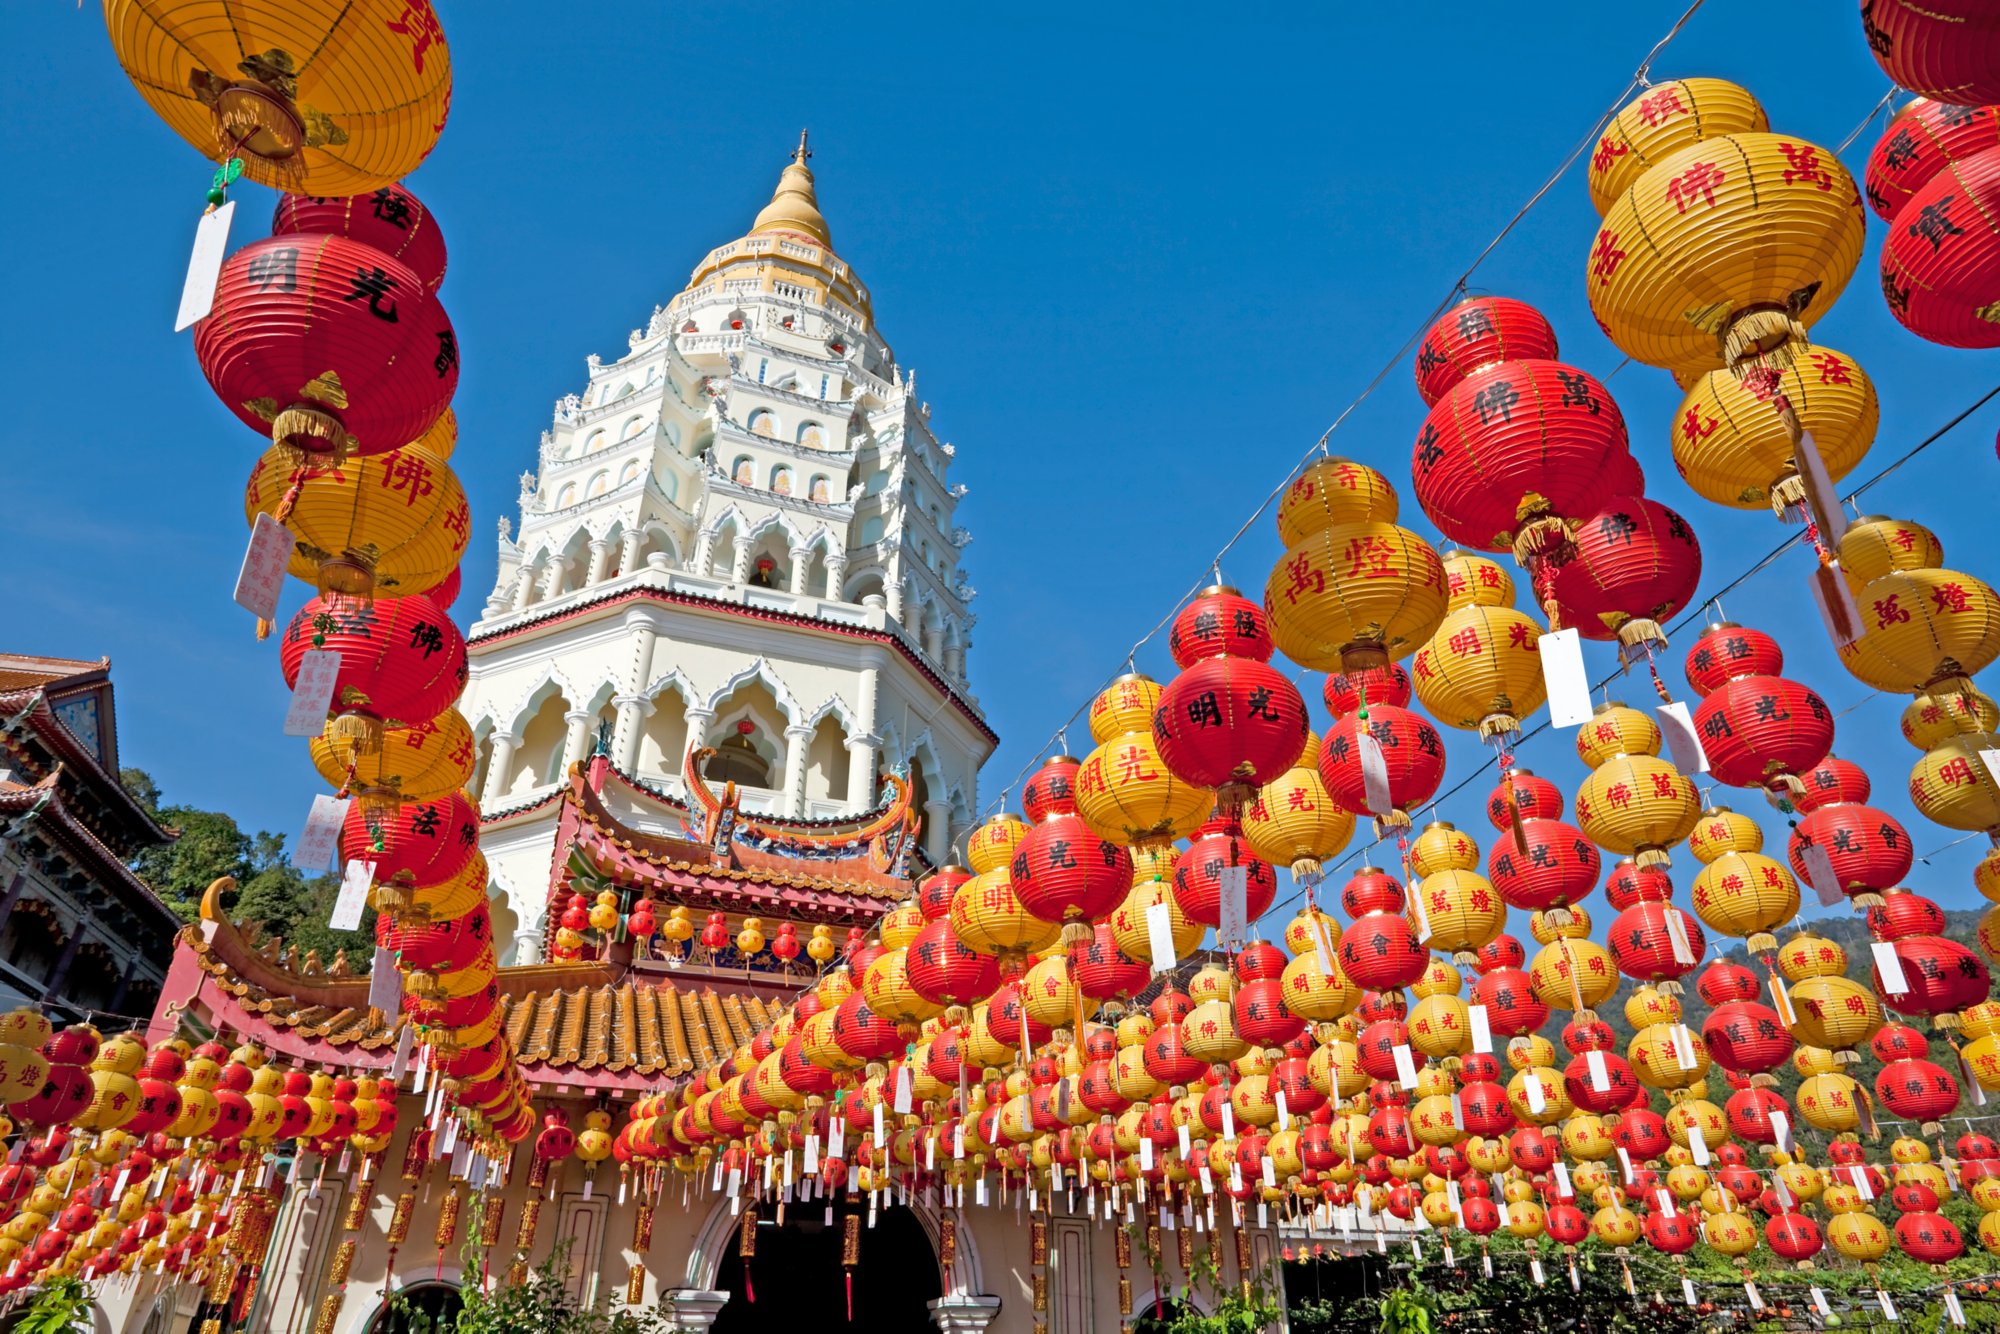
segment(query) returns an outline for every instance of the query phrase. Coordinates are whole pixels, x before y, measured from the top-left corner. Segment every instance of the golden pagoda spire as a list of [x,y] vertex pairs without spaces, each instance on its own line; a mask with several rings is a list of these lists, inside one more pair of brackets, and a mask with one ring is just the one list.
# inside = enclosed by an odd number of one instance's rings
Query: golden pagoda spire
[[813,176],[806,163],[812,155],[806,130],[802,129],[800,139],[789,164],[783,171],[771,201],[758,214],[753,224],[752,234],[769,230],[787,230],[801,232],[830,247],[830,236],[828,226],[817,205]]

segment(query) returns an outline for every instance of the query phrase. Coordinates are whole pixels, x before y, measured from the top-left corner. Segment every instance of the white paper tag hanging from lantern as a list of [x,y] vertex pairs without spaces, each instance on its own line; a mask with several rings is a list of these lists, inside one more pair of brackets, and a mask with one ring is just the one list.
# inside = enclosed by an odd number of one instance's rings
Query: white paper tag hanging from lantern
[[306,824],[295,845],[291,860],[296,869],[309,873],[323,873],[331,869],[351,799],[321,794],[315,796]]
[[1400,1087],[1405,1090],[1414,1090],[1417,1086],[1418,1080],[1411,1049],[1407,1044],[1399,1043],[1393,1046],[1392,1055]]
[[1146,920],[1149,948],[1152,956],[1151,971],[1156,974],[1171,971],[1177,964],[1172,928],[1171,910],[1165,900],[1148,905],[1146,909]]
[[328,925],[332,931],[352,931],[359,929],[368,893],[373,883],[376,863],[369,861],[354,861],[347,863]]
[[1891,941],[1877,941],[1871,943],[1871,950],[1877,973],[1881,980],[1883,993],[1888,996],[1903,996],[1910,990],[1901,961]]
[[1472,1038],[1472,1051],[1481,1054],[1490,1054],[1493,1049],[1489,1018],[1487,1008],[1482,1004],[1475,1003],[1468,1006],[1468,1015]]
[[1809,585],[1829,638],[1838,648],[1844,648],[1860,639],[1865,632],[1859,608],[1837,562],[1816,566],[1809,578]]
[[199,221],[178,306],[174,331],[181,332],[211,314],[220,271],[227,253],[229,234],[236,203],[228,201],[202,215]]
[[1220,867],[1217,873],[1217,880],[1220,897],[1217,934],[1219,940],[1234,943],[1244,940],[1247,929],[1247,892],[1249,869],[1246,865]]
[[394,952],[378,945],[374,952],[369,979],[370,983],[368,1001],[369,1006],[385,1015],[398,1014],[401,1005],[402,979],[395,965]]
[[1574,627],[1542,634],[1536,644],[1546,685],[1552,725],[1559,728],[1578,726],[1592,718],[1593,710],[1578,631]]
[[327,718],[343,660],[338,652],[309,648],[302,655],[281,735],[292,737],[309,737],[321,735],[327,724]]
[[1672,762],[1685,777],[1694,778],[1709,771],[1708,759],[1686,704],[1677,700],[1657,705],[1655,713]]
[[1662,914],[1674,959],[1677,964],[1691,965],[1697,962],[1681,911],[1674,905],[1666,904]]
[[1364,803],[1371,814],[1385,818],[1393,812],[1394,806],[1385,757],[1380,742],[1366,729],[1356,729],[1357,758],[1363,781]]
[[293,537],[289,530],[268,513],[259,511],[253,523],[252,532],[239,573],[233,596],[236,603],[262,620],[273,621],[293,547]]
[[1800,838],[1799,856],[1809,884],[1822,907],[1833,907],[1846,901],[1842,883],[1826,848],[1818,842]]

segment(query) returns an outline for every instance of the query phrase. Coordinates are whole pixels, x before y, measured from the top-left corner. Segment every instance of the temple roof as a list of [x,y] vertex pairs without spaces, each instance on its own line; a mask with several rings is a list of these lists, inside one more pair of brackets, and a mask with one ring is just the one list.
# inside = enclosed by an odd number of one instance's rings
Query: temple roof
[[139,931],[164,935],[179,925],[179,918],[92,828],[94,822],[83,819],[63,790],[64,766],[60,764],[31,785],[0,780],[0,818],[25,830],[31,828],[59,848],[87,875],[89,882],[107,895],[103,902],[92,902],[96,889],[79,893],[84,909],[103,912],[115,907],[131,913]]
[[[504,1027],[525,1079],[545,1092],[643,1093],[725,1056],[776,1017],[780,1007],[768,999],[725,985],[675,983],[634,975],[629,968],[595,964],[553,964],[502,968],[498,976]],[[388,1069],[399,1037],[394,1019],[368,1005],[370,978],[305,972],[262,951],[227,917],[211,916],[177,938],[174,971],[164,994],[181,1007],[199,1006],[208,1024],[253,1039],[290,1061],[363,1071]],[[161,1014],[170,1020],[179,1013],[170,1007]]]
[[93,691],[101,701],[99,726],[107,731],[104,754],[115,756],[115,727],[108,659],[92,662],[0,653],[0,768],[16,768],[15,787],[32,786],[54,775],[74,817],[90,826],[93,835],[125,862],[144,847],[168,841],[172,837],[124,788],[117,774],[56,715],[57,704]]

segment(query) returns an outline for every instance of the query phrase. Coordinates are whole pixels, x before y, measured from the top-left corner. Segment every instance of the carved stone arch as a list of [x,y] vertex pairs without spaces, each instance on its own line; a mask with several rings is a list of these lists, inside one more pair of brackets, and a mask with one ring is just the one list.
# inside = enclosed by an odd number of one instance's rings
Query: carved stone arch
[[747,535],[754,544],[774,528],[782,530],[787,540],[787,550],[796,549],[803,544],[798,527],[790,515],[779,512],[772,512],[759,519],[748,531]]
[[[699,1291],[714,1291],[722,1261],[734,1254],[740,1219],[730,1211],[728,1200],[717,1198],[692,1241],[682,1286]],[[943,1276],[942,1286],[949,1297],[987,1292],[975,1229],[961,1226],[957,1231],[953,1263]],[[908,1207],[922,1228],[935,1256],[940,1245],[941,1231],[938,1213],[921,1195],[913,1196]]]
[[920,759],[924,761],[927,775],[941,784],[945,778],[944,765],[938,753],[931,730],[927,728],[912,741],[907,751],[908,760],[913,769]]
[[689,708],[702,708],[698,692],[682,671],[676,666],[647,684],[643,693],[647,699],[655,699],[665,690],[671,689],[680,695],[685,706]]
[[573,706],[595,714],[604,708],[621,689],[620,682],[607,675],[588,698],[580,702],[573,701]]
[[719,688],[710,693],[703,707],[711,713],[719,709],[722,703],[741,686],[757,679],[765,685],[789,724],[799,721],[802,710],[778,673],[761,655],[755,661],[725,680]]
[[540,954],[535,940],[539,936],[543,913],[537,910],[540,905],[532,896],[518,894],[502,871],[490,867],[487,890],[493,942],[507,941],[508,945],[501,951],[503,965],[531,961],[523,956]]
[[511,715],[506,730],[517,737],[540,706],[553,693],[559,694],[574,707],[581,695],[576,687],[560,669],[551,663],[544,665],[534,684],[521,696]]
[[805,720],[808,726],[816,727],[829,716],[836,717],[847,732],[851,734],[858,729],[851,708],[835,693],[817,707]]
[[[685,568],[680,546],[669,525],[657,519],[646,522],[643,526],[644,538],[643,549],[647,555],[654,551],[662,552],[668,556],[670,565],[679,568]],[[642,565],[646,556],[642,555],[641,560]]]
[[698,540],[704,545],[713,542],[725,527],[732,526],[737,534],[748,535],[750,531],[749,519],[733,501],[719,513],[711,517],[702,527]]

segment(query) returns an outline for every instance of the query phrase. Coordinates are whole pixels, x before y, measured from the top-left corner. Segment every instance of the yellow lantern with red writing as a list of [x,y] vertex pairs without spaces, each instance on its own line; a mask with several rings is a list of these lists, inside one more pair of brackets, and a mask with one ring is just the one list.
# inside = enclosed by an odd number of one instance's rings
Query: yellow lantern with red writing
[[1160,757],[1150,730],[1117,734],[1095,747],[1080,767],[1075,782],[1077,811],[1091,830],[1104,839],[1126,845],[1166,844],[1191,833],[1206,819],[1213,805],[1213,795],[1208,789],[1195,787],[1176,777]]
[[1476,730],[1486,739],[1519,732],[1522,720],[1546,702],[1546,689],[1538,649],[1540,626],[1531,618],[1511,607],[1470,603],[1446,614],[1429,640],[1415,653],[1411,676],[1419,699],[1436,720],[1459,729]]
[[1296,505],[1281,517],[1288,548],[1268,579],[1264,600],[1274,642],[1292,661],[1320,670],[1361,670],[1407,656],[1428,639],[1445,611],[1447,588],[1441,560],[1434,549],[1415,534],[1394,524],[1399,505],[1394,489],[1380,472],[1349,460],[1327,459],[1315,476],[1346,475],[1349,485],[1317,485],[1312,503]]
[[1690,892],[1690,903],[1704,924],[1721,934],[1744,937],[1752,953],[1760,953],[1775,946],[1774,930],[1797,914],[1801,899],[1796,881],[1787,867],[1760,853],[1731,851],[1721,854],[1698,873]]
[[1650,84],[1642,95],[1620,111],[1606,127],[1593,151],[1588,174],[1590,197],[1600,217],[1649,169],[1683,149],[1719,135],[1768,130],[1768,119],[1758,100],[1744,87],[1721,79],[1698,77]]
[[1647,715],[1618,703],[1600,705],[1593,720],[1578,731],[1579,755],[1593,767],[1578,791],[1575,804],[1577,823],[1591,840],[1610,851],[1633,858],[1641,866],[1670,864],[1669,848],[1692,834],[1700,819],[1702,805],[1692,782],[1670,763],[1657,757],[1663,739],[1657,727]]
[[1864,211],[1856,183],[1832,152],[1793,136],[1747,131],[1705,138],[1665,156],[1644,172],[1608,207],[1587,256],[1585,282],[1593,311],[1612,341],[1635,360],[1679,372],[1699,373],[1772,355],[1804,343],[1805,329],[1828,310],[1853,275],[1865,241]]
[[1989,584],[1970,575],[1949,569],[1912,568],[1889,571],[1854,591],[1863,635],[1838,649],[1842,665],[1859,680],[1879,690],[1904,693],[1954,690],[2000,657],[2000,598]]
[[1873,384],[1854,358],[1817,344],[1799,355],[1777,378],[1775,391],[1766,377],[1741,378],[1726,368],[1708,372],[1692,383],[1677,411],[1671,433],[1675,466],[1692,490],[1714,503],[1748,510],[1768,505],[1782,517],[1805,500],[1789,429],[1775,408],[1779,395],[1790,406],[1803,430],[1810,435],[1831,479],[1840,480],[1862,461],[1874,440],[1879,421],[1879,405]]
[[1340,852],[1352,837],[1355,821],[1353,814],[1334,803],[1318,770],[1319,737],[1311,733],[1297,765],[1260,789],[1241,815],[1244,840],[1259,858],[1277,865],[1287,865],[1300,881],[1318,877],[1322,865]]
[[2000,792],[1981,755],[2000,746],[2000,734],[1989,732],[1959,733],[1936,743],[1919,759],[1910,774],[1909,791],[1912,803],[1927,818],[1948,828],[1989,833],[2000,831]]
[[1012,813],[1003,812],[994,815],[972,832],[968,839],[967,855],[972,871],[983,873],[1004,869],[1011,861],[1016,846],[1028,832],[1028,825]]

